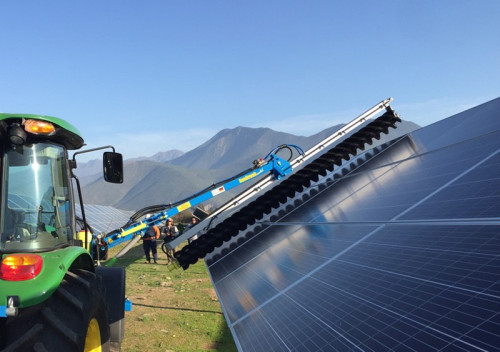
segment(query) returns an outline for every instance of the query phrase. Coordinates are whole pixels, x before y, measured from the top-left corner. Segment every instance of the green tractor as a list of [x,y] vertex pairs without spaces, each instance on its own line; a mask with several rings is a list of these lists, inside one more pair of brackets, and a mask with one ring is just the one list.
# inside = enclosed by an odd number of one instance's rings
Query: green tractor
[[[94,242],[86,222],[79,182],[72,171],[76,166],[75,155],[86,151],[76,152],[71,160],[68,156],[68,150],[76,151],[84,145],[84,141],[76,128],[61,119],[45,116],[0,113],[0,196],[0,351],[46,351],[100,351],[119,350],[120,343],[123,338],[125,301],[125,270],[121,268],[96,266]],[[123,166],[122,157],[108,146],[87,151],[110,148],[114,151],[103,153],[103,171],[105,180],[114,183],[123,183]],[[78,222],[75,215],[75,200],[72,179],[75,179],[79,202],[83,219]]]

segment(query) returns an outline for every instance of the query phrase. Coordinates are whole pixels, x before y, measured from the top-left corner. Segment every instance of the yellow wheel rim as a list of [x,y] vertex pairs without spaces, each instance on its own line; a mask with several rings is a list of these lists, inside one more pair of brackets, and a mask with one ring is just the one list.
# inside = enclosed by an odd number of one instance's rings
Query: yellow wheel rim
[[98,321],[94,318],[93,317],[88,326],[85,342],[85,345],[84,352],[102,352],[101,346],[101,342],[100,329]]

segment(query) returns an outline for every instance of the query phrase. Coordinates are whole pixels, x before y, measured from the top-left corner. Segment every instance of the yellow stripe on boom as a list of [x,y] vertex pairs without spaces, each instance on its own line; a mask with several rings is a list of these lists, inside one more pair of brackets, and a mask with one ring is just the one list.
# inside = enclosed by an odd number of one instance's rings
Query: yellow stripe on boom
[[185,202],[187,203],[184,203],[178,206],[177,208],[179,212],[183,212],[182,211],[191,207],[191,203],[189,202]]
[[263,172],[262,168],[259,172],[254,172],[251,174],[245,176],[237,180],[241,183],[248,181],[248,180],[253,178],[259,175]]
[[147,226],[146,224],[141,222],[139,225],[122,232],[120,235],[122,237],[139,231],[143,229]]

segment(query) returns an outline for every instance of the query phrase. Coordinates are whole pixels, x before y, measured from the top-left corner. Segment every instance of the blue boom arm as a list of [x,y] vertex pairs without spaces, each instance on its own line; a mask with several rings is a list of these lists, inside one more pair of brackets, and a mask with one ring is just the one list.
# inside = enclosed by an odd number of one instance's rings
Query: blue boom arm
[[[166,219],[219,195],[255,178],[272,173],[276,179],[280,179],[290,173],[292,170],[290,163],[272,153],[279,147],[275,149],[264,158],[255,163],[255,167],[248,172],[232,178],[224,184],[211,187],[205,192],[188,197],[185,201],[178,205],[154,214],[145,219],[131,224],[108,234],[104,239],[110,249],[111,248],[130,240],[136,235],[144,236],[145,230],[150,226],[159,224],[165,221]],[[293,145],[298,151],[303,153],[299,147]]]

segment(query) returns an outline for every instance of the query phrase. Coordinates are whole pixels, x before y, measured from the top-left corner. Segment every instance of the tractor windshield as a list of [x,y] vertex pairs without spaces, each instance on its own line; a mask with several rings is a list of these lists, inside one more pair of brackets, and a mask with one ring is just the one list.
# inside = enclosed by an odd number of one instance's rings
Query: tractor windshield
[[73,238],[72,214],[73,210],[67,165],[64,148],[57,145],[45,143],[37,144],[18,146],[13,150],[6,151],[2,159],[2,173],[1,226],[1,237],[0,250],[5,251],[33,251],[46,250],[65,245]]

